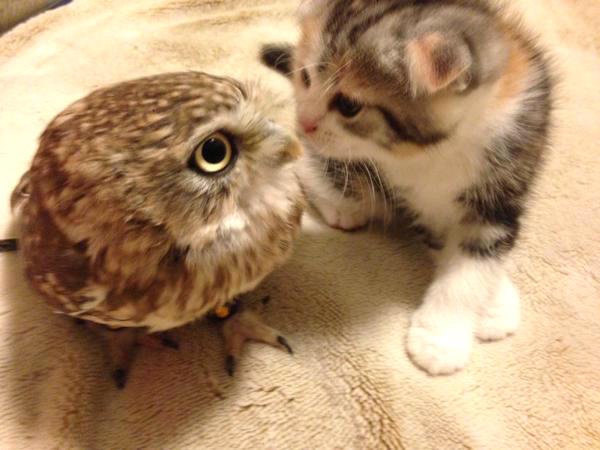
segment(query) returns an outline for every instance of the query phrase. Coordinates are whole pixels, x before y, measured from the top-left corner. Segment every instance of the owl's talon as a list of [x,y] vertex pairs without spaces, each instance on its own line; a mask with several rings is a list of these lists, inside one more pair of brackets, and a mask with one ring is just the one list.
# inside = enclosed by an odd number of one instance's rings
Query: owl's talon
[[282,346],[287,350],[289,354],[293,355],[294,354],[293,350],[289,344],[286,338],[280,335],[277,338],[278,343]]
[[179,343],[175,340],[168,336],[163,336],[161,340],[161,344],[165,347],[170,348],[175,350],[179,350]]
[[225,367],[228,374],[231,378],[234,374],[236,365],[236,361],[234,356],[230,355],[228,355],[225,362]]
[[114,370],[112,375],[115,382],[116,387],[119,389],[123,389],[126,386],[128,374],[126,370],[122,368],[119,368]]
[[158,349],[170,348],[176,350],[180,349],[177,341],[171,337],[169,333],[164,332],[153,334],[147,334],[143,328],[111,328],[91,321],[76,319],[76,323],[81,323],[86,325],[100,335],[108,344],[111,362],[111,367],[113,367],[112,376],[118,389],[123,389],[126,384],[130,365],[135,355],[137,345],[149,348]]
[[222,329],[226,344],[228,357],[227,355],[225,366],[230,376],[234,373],[236,365],[244,345],[247,340],[251,340],[265,343],[269,345],[283,349],[293,355],[293,351],[287,340],[276,330],[262,323],[258,316],[254,313],[248,310],[242,310],[225,321]]
[[137,345],[149,348],[158,349],[170,348],[171,349],[178,350],[179,346],[178,342],[165,333],[159,334],[141,334],[137,336],[136,343]]

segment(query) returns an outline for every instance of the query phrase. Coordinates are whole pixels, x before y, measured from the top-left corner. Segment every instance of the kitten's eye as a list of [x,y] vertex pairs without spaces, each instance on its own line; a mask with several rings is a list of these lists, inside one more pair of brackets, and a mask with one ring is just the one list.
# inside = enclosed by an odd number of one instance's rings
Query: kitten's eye
[[198,170],[206,174],[215,174],[221,172],[230,166],[234,162],[235,158],[234,148],[230,139],[219,131],[211,135],[200,143],[195,150],[190,162],[194,169]]
[[301,75],[302,81],[305,87],[308,88],[311,86],[311,81],[310,76],[308,72],[304,67],[301,72]]
[[347,118],[352,118],[358,115],[364,106],[359,103],[342,94],[339,94],[335,97],[333,106],[339,111],[341,115]]

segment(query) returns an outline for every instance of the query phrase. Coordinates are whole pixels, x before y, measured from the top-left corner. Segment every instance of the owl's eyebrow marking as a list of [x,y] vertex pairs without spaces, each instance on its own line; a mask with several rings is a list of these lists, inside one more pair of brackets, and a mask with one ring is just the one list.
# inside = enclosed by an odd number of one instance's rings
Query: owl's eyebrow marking
[[241,94],[243,99],[246,100],[248,99],[248,93],[247,93],[244,85],[238,80],[233,78],[227,77],[219,77],[220,79],[225,81],[229,83],[239,90],[240,94]]
[[18,240],[15,238],[10,238],[8,239],[4,239],[0,240],[0,252],[12,252],[17,251],[18,247]]
[[239,90],[242,96],[243,100],[248,100],[248,95],[246,91],[246,90],[242,84],[236,81],[236,86]]

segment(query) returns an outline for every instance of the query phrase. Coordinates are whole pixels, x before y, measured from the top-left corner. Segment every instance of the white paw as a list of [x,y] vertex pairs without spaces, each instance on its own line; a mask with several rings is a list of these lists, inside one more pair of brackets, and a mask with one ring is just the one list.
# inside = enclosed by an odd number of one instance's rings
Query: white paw
[[352,231],[366,226],[369,220],[369,213],[361,209],[358,205],[354,205],[343,210],[330,203],[318,203],[316,206],[322,216],[323,219],[330,227],[346,231]]
[[479,339],[486,341],[500,340],[514,333],[518,327],[520,320],[520,304],[518,292],[509,278],[505,275],[502,279],[494,297],[488,303],[483,305],[479,313],[476,335]]
[[472,343],[472,325],[468,319],[456,316],[449,313],[445,316],[437,311],[427,311],[421,308],[414,314],[408,334],[406,344],[408,353],[415,364],[432,375],[441,375],[453,373],[463,368],[467,363],[470,355]]

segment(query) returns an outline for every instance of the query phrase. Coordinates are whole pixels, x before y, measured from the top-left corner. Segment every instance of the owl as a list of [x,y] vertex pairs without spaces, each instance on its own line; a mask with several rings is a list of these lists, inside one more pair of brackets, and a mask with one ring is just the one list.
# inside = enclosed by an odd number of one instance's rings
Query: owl
[[[279,108],[252,85],[196,71],[147,77],[102,88],[72,104],[50,122],[40,138],[39,147],[30,168],[14,191],[10,202],[20,219],[21,237],[20,245],[27,279],[55,312],[66,314],[88,324],[106,338],[112,359],[111,371],[117,387],[124,387],[136,345],[175,344],[166,332],[222,309],[241,294],[252,290],[290,255],[304,207],[304,197],[293,164],[303,151],[293,133],[270,117]],[[231,374],[246,339],[256,340],[291,351],[287,341],[276,330],[264,324],[255,313],[243,309],[224,321],[223,332],[226,341],[228,370]]]

